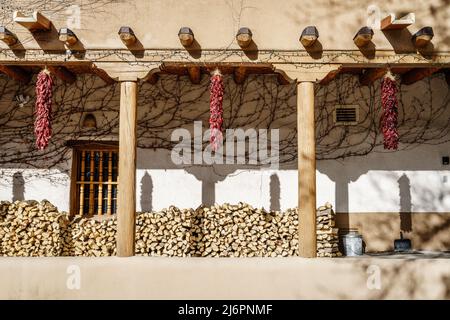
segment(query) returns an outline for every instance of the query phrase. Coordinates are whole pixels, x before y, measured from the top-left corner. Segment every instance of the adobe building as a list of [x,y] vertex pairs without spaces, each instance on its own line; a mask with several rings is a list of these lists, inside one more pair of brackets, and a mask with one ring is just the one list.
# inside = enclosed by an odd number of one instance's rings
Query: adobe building
[[[0,256],[132,256],[136,255],[169,256],[205,256],[240,257],[317,256],[321,248],[330,248],[329,253],[337,253],[336,244],[319,244],[320,214],[326,211],[332,229],[362,234],[366,253],[391,252],[400,234],[412,241],[413,250],[441,253],[450,249],[450,91],[450,8],[446,1],[313,1],[228,1],[224,2],[143,0],[131,1],[65,1],[63,5],[48,1],[23,1],[7,1],[0,13],[0,198],[1,222],[5,228]],[[223,141],[236,141],[225,130],[243,130],[244,162],[224,151],[222,164],[204,158],[212,153],[207,131],[214,123],[213,111],[220,115]],[[359,267],[357,260],[334,259],[318,269],[301,259],[286,262],[270,261],[269,265],[288,264],[286,276],[303,267],[313,274],[344,268],[349,275]],[[230,242],[210,241],[189,250],[189,244],[200,241],[206,230],[216,230],[220,239],[225,219],[231,235],[234,224],[247,223],[246,212],[254,215],[254,227],[261,221],[261,230],[248,225]],[[28,240],[41,232],[29,212],[55,214],[46,220],[62,240]],[[180,223],[169,242],[149,241],[163,223]],[[181,159],[174,160],[174,150],[185,133],[190,134],[186,148]],[[449,266],[438,259],[426,264],[444,277]],[[90,223],[104,238],[88,245]],[[183,221],[198,221],[204,228],[188,231]],[[276,233],[261,241],[261,234],[267,232],[262,216]],[[440,291],[421,291],[420,297],[443,297]],[[42,258],[56,265],[43,271],[47,276],[64,262]],[[12,232],[11,225],[20,225],[23,214],[30,225]],[[409,268],[411,274],[424,272],[423,261]],[[159,273],[172,261],[155,259]],[[270,289],[264,288],[250,297],[269,297]],[[255,260],[240,262],[246,270],[254,269]],[[381,262],[393,270],[402,261]],[[202,264],[174,259],[171,268],[184,263]],[[81,260],[85,268],[100,268],[86,260]],[[223,271],[234,259],[218,262]],[[214,279],[213,272],[202,266],[205,276]],[[382,87],[390,79],[394,93]],[[254,132],[257,149],[248,146]],[[261,154],[271,155],[270,161],[261,162]],[[80,223],[66,235],[62,229]],[[291,287],[284,292],[288,298],[297,288]],[[255,248],[246,239],[255,236]],[[365,292],[358,297],[372,297],[372,292]],[[8,271],[14,263],[4,259]],[[365,276],[354,275],[361,284]],[[438,278],[435,286],[446,285]],[[122,268],[130,267],[124,258]],[[265,278],[264,270],[255,273]],[[214,78],[221,84],[214,88]]]

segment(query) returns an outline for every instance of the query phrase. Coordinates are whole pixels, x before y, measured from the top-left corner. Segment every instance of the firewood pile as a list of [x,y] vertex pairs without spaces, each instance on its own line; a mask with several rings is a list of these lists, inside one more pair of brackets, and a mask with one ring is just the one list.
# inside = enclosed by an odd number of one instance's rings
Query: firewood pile
[[317,225],[316,223],[317,245],[317,257],[338,257],[343,255],[339,250],[339,245],[338,228],[335,227],[335,213],[332,209],[332,205],[328,203],[323,206],[319,207],[317,211],[316,217]]
[[[172,206],[159,212],[138,213],[136,217],[136,254],[152,256],[202,257],[279,257],[296,256],[298,249],[298,218],[296,209],[289,209],[283,212],[258,209],[243,203],[234,205],[226,204],[194,209],[180,209]],[[46,200],[40,202],[32,201],[0,202],[0,256],[110,256],[116,254],[116,232],[117,222],[115,216],[108,218],[88,218],[76,217],[70,220],[67,213],[60,211]],[[318,211],[318,256],[338,256],[339,252],[335,249],[334,216],[331,207]]]
[[116,227],[117,223],[115,218],[105,219],[86,218],[76,217],[69,222],[61,240],[64,244],[62,252],[62,256],[93,256],[97,257],[102,256],[110,256],[116,254]]
[[62,254],[63,246],[62,238],[68,222],[66,214],[58,212],[57,208],[47,201],[38,202],[36,201],[17,201],[13,203],[0,202],[0,255],[9,256],[59,256]]

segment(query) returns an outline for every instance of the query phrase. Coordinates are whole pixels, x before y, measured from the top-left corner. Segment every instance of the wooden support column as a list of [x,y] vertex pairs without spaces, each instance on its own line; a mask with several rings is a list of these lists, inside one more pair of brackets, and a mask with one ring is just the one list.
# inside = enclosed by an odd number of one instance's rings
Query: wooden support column
[[297,124],[298,146],[298,189],[299,231],[299,256],[309,258],[316,257],[316,166],[315,143],[315,123],[314,100],[314,82],[308,81],[298,82],[297,89]]
[[135,185],[136,187],[136,139],[137,95],[137,81],[121,81],[120,108],[119,131],[119,165],[118,188],[117,213],[117,255],[120,257],[126,257],[133,256],[135,252],[135,224],[136,202]]
[[136,167],[137,123],[137,81],[145,79],[160,70],[160,65],[156,63],[133,65],[128,63],[106,62],[97,62],[92,68],[101,69],[110,78],[120,82],[121,90],[120,96],[119,133],[119,163],[117,213],[117,236],[116,240],[117,254],[120,257],[126,257],[135,255],[135,226],[136,204]]
[[342,64],[319,64],[315,65],[307,64],[286,64],[273,64],[274,70],[287,80],[296,80],[297,84],[297,125],[298,147],[298,203],[299,227],[298,231],[299,237],[299,256],[303,257],[313,258],[317,256],[316,217],[316,165],[315,142],[315,120],[314,97],[314,84],[319,83],[331,74],[336,75],[342,68]]

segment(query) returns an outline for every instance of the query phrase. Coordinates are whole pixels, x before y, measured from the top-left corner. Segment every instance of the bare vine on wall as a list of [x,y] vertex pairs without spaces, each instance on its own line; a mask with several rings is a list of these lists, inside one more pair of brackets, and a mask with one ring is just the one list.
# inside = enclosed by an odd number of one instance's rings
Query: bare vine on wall
[[[320,87],[316,95],[316,126],[317,154],[318,159],[341,159],[353,156],[364,156],[375,150],[385,152],[382,148],[383,142],[380,126],[381,108],[380,80],[376,82],[373,86],[365,87],[359,85],[357,77],[349,75],[342,75],[332,82],[328,86]],[[399,140],[399,150],[409,149],[421,144],[440,144],[450,141],[450,93],[443,74],[437,74],[409,86],[400,85],[398,94],[399,112],[398,118]],[[359,106],[359,121],[357,125],[345,126],[333,125],[333,106],[337,104],[350,104]]]
[[[34,81],[27,85],[19,84],[3,76],[0,77],[0,162],[1,178],[11,175],[18,169],[34,168],[47,170],[46,174],[50,177],[56,172],[48,169],[55,169],[59,172],[68,172],[70,168],[71,149],[65,144],[67,140],[84,140],[97,141],[118,139],[119,111],[119,89],[117,85],[107,85],[94,76],[79,76],[75,84],[66,84],[56,80],[54,95],[53,120],[53,136],[47,149],[39,151],[35,148],[33,132]],[[341,75],[327,86],[316,87],[316,134],[318,159],[340,159],[352,156],[364,156],[375,150],[383,151],[379,123],[381,110],[380,101],[380,83],[367,87],[359,86],[357,78],[351,75]],[[223,128],[280,129],[280,163],[286,165],[295,164],[297,159],[296,92],[294,85],[279,86],[274,75],[252,75],[241,85],[236,85],[231,77],[225,75],[224,118]],[[172,130],[182,127],[191,128],[194,121],[202,120],[205,130],[208,126],[209,108],[208,78],[204,77],[200,85],[192,85],[186,77],[165,75],[156,85],[141,83],[139,87],[138,114],[138,147],[146,149],[171,149],[174,143],[170,139]],[[411,86],[401,86],[399,94],[399,120],[400,150],[423,144],[438,144],[450,141],[450,94],[443,75],[437,74]],[[359,121],[357,125],[345,126],[335,125],[333,118],[334,107],[338,104],[359,104]],[[93,112],[97,119],[97,129],[86,129],[81,126],[85,114]],[[15,98],[20,95],[31,97],[28,103],[20,104]]]

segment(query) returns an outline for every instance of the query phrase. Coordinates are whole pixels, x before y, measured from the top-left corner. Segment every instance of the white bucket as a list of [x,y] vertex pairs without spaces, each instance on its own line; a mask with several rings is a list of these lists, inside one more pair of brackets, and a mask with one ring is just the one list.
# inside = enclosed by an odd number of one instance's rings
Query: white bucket
[[349,256],[359,256],[363,255],[363,246],[362,235],[355,233],[350,233],[343,235],[342,239],[343,243],[343,250],[344,255]]

